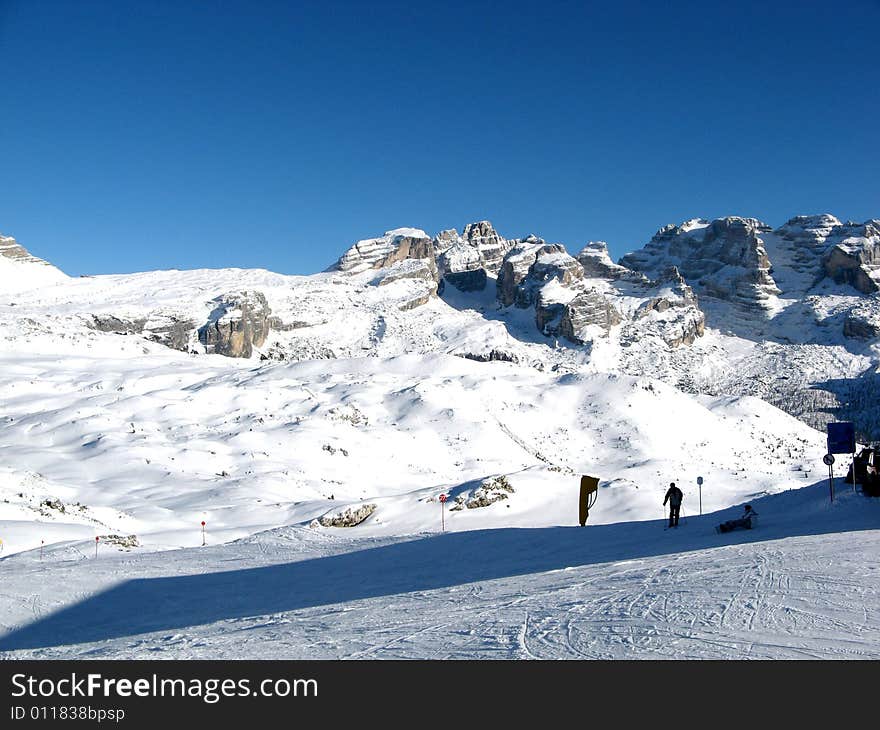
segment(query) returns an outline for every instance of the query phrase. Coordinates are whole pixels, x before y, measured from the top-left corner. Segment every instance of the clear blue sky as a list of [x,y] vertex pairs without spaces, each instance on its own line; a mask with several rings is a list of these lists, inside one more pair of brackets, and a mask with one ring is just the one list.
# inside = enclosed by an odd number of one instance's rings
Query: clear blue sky
[[876,0],[718,3],[698,2],[357,2],[0,0],[0,230],[72,274],[203,267],[262,267],[287,273],[311,273],[328,267],[352,242],[404,225],[435,231],[488,217],[509,238],[534,233],[577,250],[588,240],[607,240],[615,257],[644,244],[659,226],[697,216],[752,215],[776,226],[794,214],[824,212],[858,220],[880,216],[880,3]]

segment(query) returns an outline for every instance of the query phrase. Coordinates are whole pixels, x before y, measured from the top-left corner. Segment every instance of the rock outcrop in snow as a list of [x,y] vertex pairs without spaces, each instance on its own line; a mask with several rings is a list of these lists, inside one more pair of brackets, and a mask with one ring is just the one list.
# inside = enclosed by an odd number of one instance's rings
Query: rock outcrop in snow
[[880,302],[867,302],[853,308],[846,314],[843,325],[843,333],[845,337],[863,340],[873,340],[880,337]]
[[511,494],[516,492],[505,474],[482,480],[479,487],[471,493],[464,493],[457,496],[450,511],[460,511],[464,509],[475,509],[487,507],[495,503],[508,499]]
[[441,252],[438,258],[438,266],[440,274],[445,280],[459,290],[465,292],[482,290],[486,287],[487,279],[487,270],[479,249],[457,235],[455,230],[441,232],[435,240],[435,245]]
[[143,327],[142,333],[149,340],[173,349],[185,352],[191,351],[195,339],[194,334],[197,326],[195,320],[191,319],[176,311],[168,309],[161,309],[151,312]]
[[863,294],[873,294],[880,291],[880,220],[873,219],[862,223],[849,222],[843,223],[833,215],[823,214],[810,216],[795,216],[774,232],[786,246],[789,257],[788,265],[799,272],[810,275],[814,284],[825,275],[836,283],[851,286]]
[[604,337],[617,325],[628,323],[625,341],[633,341],[643,335],[656,335],[671,348],[691,344],[704,333],[705,317],[698,305],[696,296],[675,267],[661,269],[656,280],[652,281],[643,274],[611,261],[604,243],[591,243],[580,252],[577,259],[569,255],[561,244],[549,244],[533,236],[516,243],[505,257],[497,279],[498,299],[501,306],[534,307],[536,328],[547,337],[562,337],[576,345],[588,345],[598,337]]
[[880,220],[871,220],[862,224],[848,223],[833,229],[832,236],[836,240],[827,253],[823,262],[825,273],[837,283],[849,284],[864,294],[873,294],[880,291]]
[[387,232],[381,237],[358,241],[337,261],[336,268],[341,271],[351,273],[359,273],[369,269],[383,269],[406,259],[425,259],[431,261],[435,260],[432,240],[423,230],[411,228],[399,228]]
[[691,344],[705,333],[705,315],[699,308],[693,289],[688,285],[676,267],[671,266],[656,280],[646,287],[645,293],[649,295],[648,299],[640,304],[635,311],[635,320],[649,324],[652,330],[671,347]]
[[773,232],[786,244],[789,253],[789,266],[799,273],[807,274],[814,280],[821,276],[821,260],[829,247],[827,242],[833,231],[842,224],[835,216],[828,214],[795,216]]
[[608,298],[595,289],[590,288],[582,291],[564,306],[559,326],[558,333],[575,344],[586,344],[593,338],[584,334],[592,326],[597,326],[607,332],[613,326],[620,323],[622,318]]
[[377,508],[377,504],[364,504],[357,506],[351,506],[340,512],[331,513],[324,515],[318,519],[318,525],[325,527],[354,527],[362,523],[375,512]]
[[114,315],[104,315],[92,314],[87,325],[101,332],[109,332],[117,334],[141,334],[144,330],[146,319],[135,319],[133,320],[121,318]]
[[47,262],[31,254],[12,237],[4,236],[0,233],[0,256],[15,262],[26,263],[32,263],[50,266]]
[[271,312],[265,296],[261,291],[241,291],[220,296],[214,300],[215,307],[207,323],[198,330],[199,340],[205,347],[206,352],[220,354],[232,357],[251,357],[254,347],[260,347],[265,341],[269,331],[269,319]]
[[390,267],[382,270],[376,281],[377,285],[384,286],[403,279],[413,279],[432,283],[436,292],[436,272],[425,259],[418,258],[416,259],[409,259],[396,263]]
[[426,303],[437,294],[440,280],[434,242],[423,230],[411,228],[399,228],[388,232],[382,237],[359,241],[340,258],[334,269],[353,275],[375,270],[379,272],[371,282],[377,285],[387,285],[403,280],[414,280],[422,284],[411,289],[397,306],[402,310],[412,309]]

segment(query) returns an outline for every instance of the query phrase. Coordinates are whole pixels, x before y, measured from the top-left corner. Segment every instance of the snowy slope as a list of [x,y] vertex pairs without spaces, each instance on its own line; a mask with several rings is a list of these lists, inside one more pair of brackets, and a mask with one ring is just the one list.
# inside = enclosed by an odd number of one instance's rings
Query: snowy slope
[[0,293],[24,291],[67,281],[68,277],[61,271],[47,262],[32,255],[17,243],[14,238],[0,234]]
[[661,520],[573,528],[497,529],[397,538],[357,538],[289,527],[225,545],[142,555],[105,550],[95,559],[88,543],[66,543],[40,554],[32,551],[0,560],[3,576],[0,648],[1,658],[473,658],[492,659],[565,658],[638,659],[880,659],[880,577],[873,559],[880,549],[880,504],[843,489],[829,504],[827,483],[752,500],[761,518],[757,529],[717,535],[712,526],[736,510],[687,517],[678,529],[663,531]]
[[[213,541],[227,540],[279,525],[304,524],[328,512],[363,503],[377,503],[377,512],[357,531],[369,534],[406,534],[432,528],[437,521],[437,494],[467,497],[485,479],[506,473],[515,490],[503,503],[449,513],[449,529],[572,524],[576,516],[571,505],[581,473],[598,475],[606,492],[593,518],[600,522],[657,517],[658,498],[670,480],[691,483],[701,473],[713,484],[705,505],[719,508],[756,494],[798,486],[822,454],[822,435],[759,400],[747,397],[693,398],[657,381],[614,375],[552,375],[508,363],[479,363],[447,356],[407,356],[264,365],[260,367],[222,357],[196,358],[177,353],[127,358],[8,359],[0,380],[6,403],[3,431],[5,471],[0,479],[0,520],[34,523],[29,540],[5,539],[7,552],[38,545],[42,522],[87,524],[97,531],[137,535],[140,544],[161,547],[198,544],[198,522],[207,520]],[[64,509],[41,506],[46,500],[66,504]]]

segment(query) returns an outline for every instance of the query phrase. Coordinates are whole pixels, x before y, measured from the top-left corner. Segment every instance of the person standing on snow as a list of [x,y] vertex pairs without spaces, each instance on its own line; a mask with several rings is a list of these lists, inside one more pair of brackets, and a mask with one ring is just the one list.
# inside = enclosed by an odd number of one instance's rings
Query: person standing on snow
[[665,506],[668,500],[670,506],[669,527],[678,527],[680,509],[683,498],[683,492],[672,482],[666,493],[663,504]]

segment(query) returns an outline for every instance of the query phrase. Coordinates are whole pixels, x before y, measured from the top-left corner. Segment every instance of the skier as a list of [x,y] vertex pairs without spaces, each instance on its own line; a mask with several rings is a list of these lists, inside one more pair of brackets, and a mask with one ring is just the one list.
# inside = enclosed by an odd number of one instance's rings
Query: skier
[[683,498],[683,492],[672,482],[666,493],[663,504],[665,506],[668,500],[670,507],[669,527],[678,527],[680,509]]
[[717,526],[716,530],[720,533],[727,532],[739,528],[751,529],[756,522],[758,514],[748,503],[744,508],[744,513],[741,518],[724,522]]

